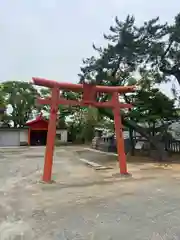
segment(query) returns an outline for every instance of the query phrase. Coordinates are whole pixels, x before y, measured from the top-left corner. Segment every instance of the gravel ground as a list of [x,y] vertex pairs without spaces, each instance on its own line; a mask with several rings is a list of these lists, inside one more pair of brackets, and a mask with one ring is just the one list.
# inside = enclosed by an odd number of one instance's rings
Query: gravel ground
[[[163,239],[167,240],[180,239],[180,165],[174,165],[165,167],[146,163],[128,164],[128,168],[133,177],[124,179],[118,176],[118,164],[110,159],[109,163],[112,169],[98,171],[79,161],[80,156],[79,151],[83,150],[82,146],[76,147],[58,147],[55,152],[54,160],[53,177],[55,183],[47,185],[40,182],[43,166],[44,147],[25,148],[9,148],[0,149],[0,240],[67,240],[111,240],[130,240]],[[103,164],[103,159],[102,154],[83,151],[83,158]],[[105,165],[108,166],[108,158],[104,154]]]

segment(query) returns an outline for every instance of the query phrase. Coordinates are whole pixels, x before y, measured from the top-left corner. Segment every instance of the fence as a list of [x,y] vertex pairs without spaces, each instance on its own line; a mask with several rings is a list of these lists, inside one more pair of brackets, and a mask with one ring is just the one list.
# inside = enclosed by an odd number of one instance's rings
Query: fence
[[[164,146],[164,148],[167,152],[174,153],[180,153],[180,141],[178,140],[165,140],[167,141],[163,142]],[[137,143],[135,144],[142,143],[138,145],[142,145],[141,146],[146,144],[148,142],[147,140],[143,138],[143,139],[138,138],[137,140],[137,138],[133,141]]]
[[[116,139],[113,138],[115,137],[102,137],[98,138],[94,147],[95,148],[104,151],[112,152],[116,152]],[[168,140],[164,142],[164,148],[167,152],[172,153],[180,153],[180,141],[176,140]],[[135,140],[134,138],[135,148],[135,149],[139,150],[143,148],[148,142],[146,139],[142,138],[136,138]],[[125,151],[126,153],[130,151],[131,147],[131,144],[129,139],[125,139]]]
[[[107,152],[117,152],[116,142],[116,138],[114,136],[110,136],[108,137],[104,137],[94,138],[92,142],[92,147],[99,150]],[[131,147],[129,138],[125,138],[124,141],[125,152],[126,154],[130,151]]]
[[170,140],[166,142],[165,143],[165,150],[172,153],[180,153],[180,141],[174,140]]

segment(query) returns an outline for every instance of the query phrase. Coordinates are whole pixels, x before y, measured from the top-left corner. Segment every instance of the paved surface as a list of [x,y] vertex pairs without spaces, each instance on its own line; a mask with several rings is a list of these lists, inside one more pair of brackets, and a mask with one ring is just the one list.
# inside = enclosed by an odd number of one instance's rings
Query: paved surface
[[[39,182],[42,173],[44,148],[39,147],[35,148],[26,148],[0,149],[0,240],[18,240],[22,239],[29,240],[86,240],[104,240],[108,239],[119,240],[139,240],[154,239],[164,240],[180,239],[180,166],[176,165],[165,167],[161,167],[150,164],[129,164],[129,169],[134,177],[127,179],[123,179],[114,174],[118,172],[118,165],[110,159],[109,163],[113,169],[97,171],[79,161],[80,155],[81,147],[61,147],[56,149],[53,179],[57,182],[50,185],[43,184]],[[98,161],[98,153],[92,154],[83,152],[83,157],[91,160]],[[102,153],[99,160],[103,165]],[[107,157],[105,157],[105,165],[108,165]]]

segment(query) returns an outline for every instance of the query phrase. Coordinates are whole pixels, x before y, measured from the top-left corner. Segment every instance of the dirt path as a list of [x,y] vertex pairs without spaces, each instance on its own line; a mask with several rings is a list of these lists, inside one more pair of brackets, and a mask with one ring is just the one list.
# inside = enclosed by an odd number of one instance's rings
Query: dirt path
[[[101,240],[112,239],[116,240],[123,239],[131,240],[162,239],[180,239],[180,231],[179,227],[180,223],[180,165],[174,165],[167,168],[160,168],[151,164],[129,164],[129,169],[132,173],[134,177],[127,179],[122,179],[113,175],[118,172],[117,163],[105,157],[105,165],[111,165],[112,169],[97,171],[78,160],[81,156],[76,152],[83,149],[80,147],[65,147],[57,148],[55,154],[55,161],[53,171],[53,178],[57,183],[50,185],[46,185],[39,182],[42,174],[43,162],[44,148],[39,147],[35,148],[26,148],[0,149],[0,240],[14,239],[37,240],[76,239]],[[94,154],[83,152],[83,158],[103,163],[103,159],[102,155]]]

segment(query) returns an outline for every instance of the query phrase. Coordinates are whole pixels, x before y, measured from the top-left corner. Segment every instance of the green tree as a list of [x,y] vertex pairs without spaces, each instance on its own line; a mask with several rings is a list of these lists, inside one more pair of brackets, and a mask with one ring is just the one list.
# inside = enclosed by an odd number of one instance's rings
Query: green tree
[[[159,18],[152,19],[143,23],[142,26],[137,26],[135,22],[135,18],[129,15],[124,21],[119,21],[117,16],[115,20],[115,26],[110,27],[110,34],[104,36],[108,43],[106,47],[97,48],[94,44],[93,47],[98,54],[97,58],[93,56],[84,60],[81,69],[80,78],[80,82],[87,82],[104,85],[116,85],[120,86],[127,85],[131,82],[135,75],[137,76],[138,82],[142,87],[150,88],[156,83],[168,80],[167,76],[171,73],[167,72],[179,64],[179,33],[180,35],[179,26],[179,15],[176,16],[174,24],[170,27],[167,23],[163,24],[159,24]],[[141,127],[132,118],[128,117],[122,111],[123,120],[123,124],[130,128],[131,128],[138,132],[149,140],[158,150],[159,158],[163,157],[164,151],[162,146],[155,137],[153,137],[148,133],[147,129]],[[100,109],[101,113],[111,118],[113,117],[112,113],[108,110]],[[102,94],[99,99],[107,100],[109,96]],[[176,78],[178,77],[174,74],[173,74]],[[127,99],[125,94],[125,99]]]
[[[62,128],[66,128],[66,118],[74,113],[75,110],[76,112],[77,107],[63,105],[59,105],[58,108],[57,126],[57,127]],[[51,96],[51,89],[47,88],[41,88],[39,91],[41,99],[42,98],[50,98]],[[44,112],[47,117],[49,117],[50,110],[50,106],[48,105],[38,105],[39,113],[40,111]],[[67,99],[68,99],[70,95],[71,99],[75,99],[76,98],[76,94],[71,92],[64,92],[59,94],[63,95],[61,96]]]
[[[7,123],[7,117],[6,110],[7,106],[5,96],[3,89],[3,85],[1,83],[0,86],[0,119],[2,126],[3,124],[3,123]],[[8,124],[4,124],[6,125]],[[9,124],[9,121],[8,122]]]
[[[156,36],[154,32],[151,33],[155,36],[154,41],[151,41],[150,46],[147,50],[147,63],[151,64],[151,67],[155,73],[157,82],[170,80],[169,76],[174,76],[177,80],[180,85],[180,13],[175,16],[173,24],[166,24],[165,29],[163,34],[159,36],[158,35]],[[157,18],[156,22],[158,22],[160,18]],[[146,31],[144,26],[144,37],[145,35],[145,31]],[[146,70],[148,65],[149,64],[146,64]]]
[[[72,141],[81,142],[87,142],[91,141],[94,135],[94,131],[95,127],[99,127],[105,123],[110,125],[108,121],[105,122],[104,120],[96,108],[88,107],[71,106],[59,105],[58,118],[57,123],[57,127],[68,127],[68,131],[71,139]],[[69,91],[65,91],[61,93],[61,94],[63,98],[67,99],[80,101],[82,97],[82,94],[76,93]],[[45,88],[41,88],[40,90],[40,94],[42,98],[46,98],[51,96],[51,92],[50,89]],[[45,111],[46,115],[49,115],[49,110],[50,110],[49,106],[45,105],[44,106],[40,106],[41,110],[41,111]]]
[[135,95],[131,96],[131,103],[132,101],[134,107],[133,108],[128,114],[129,117],[133,119],[137,122],[140,123],[144,123],[148,125],[148,129],[150,134],[153,136],[161,129],[166,127],[167,123],[175,120],[178,118],[178,114],[176,109],[175,106],[175,101],[170,99],[156,88],[154,88],[149,91],[142,89],[138,91]]
[[2,84],[0,84],[0,108],[4,110],[6,108],[6,104],[5,95],[3,89],[4,91],[4,88]]
[[23,127],[25,124],[31,117],[34,111],[36,111],[36,100],[39,95],[37,90],[36,90],[32,84],[26,82],[14,81],[9,81],[2,83],[3,89],[3,91],[7,105],[12,109],[12,111],[9,115],[9,120],[13,122],[13,126],[16,127]]
[[94,131],[96,126],[98,126],[100,120],[101,122],[102,120],[102,119],[97,109],[92,107],[79,107],[72,113],[70,121],[68,125],[68,129],[69,129],[72,141],[81,142],[90,142],[94,136]]

